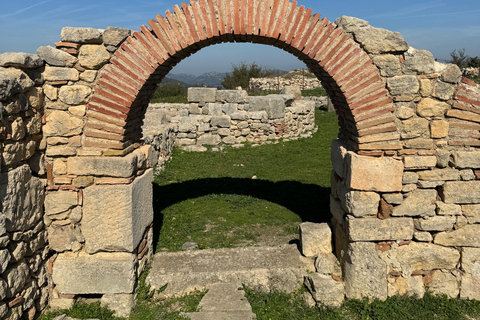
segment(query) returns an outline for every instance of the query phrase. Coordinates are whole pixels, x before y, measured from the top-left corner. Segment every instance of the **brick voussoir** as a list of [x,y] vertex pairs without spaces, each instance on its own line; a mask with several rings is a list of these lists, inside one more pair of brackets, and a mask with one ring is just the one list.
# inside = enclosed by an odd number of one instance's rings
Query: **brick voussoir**
[[237,34],[241,34],[240,27],[240,9],[239,0],[234,0],[233,13],[233,24],[232,22],[233,29],[233,33]]
[[452,107],[456,109],[460,109],[462,110],[469,111],[471,112],[480,114],[480,109],[478,108],[476,108],[470,105],[465,104],[461,102],[454,102],[453,106]]
[[119,107],[130,108],[130,107],[132,103],[135,99],[131,101],[127,100],[120,96],[114,93],[110,92],[99,86],[95,89],[95,92],[94,97],[103,98],[105,98],[113,102],[119,106]]
[[360,130],[358,130],[358,137],[361,137],[369,135],[382,133],[391,132],[395,132],[397,131],[397,127],[395,125],[391,124],[392,125],[383,126],[379,128],[373,127]]
[[187,41],[186,40],[184,36],[178,27],[177,22],[176,15],[172,12],[170,10],[166,10],[168,11],[165,11],[166,20],[168,21],[170,29],[171,29],[175,37],[178,41],[179,42],[182,49],[184,49],[188,47]]
[[157,30],[154,28],[157,28],[159,33],[157,36],[164,44],[172,47],[173,53],[170,53],[171,56],[182,50],[179,40],[174,33],[167,18],[166,18],[161,15],[156,16],[157,23],[150,24],[155,33],[157,34]]
[[139,83],[143,83],[145,79],[144,79],[136,73],[132,71],[129,65],[125,64],[123,60],[114,56],[116,57],[111,58],[110,62],[118,68],[121,72],[134,80]]
[[373,64],[368,67],[362,72],[355,75],[349,79],[341,83],[338,83],[339,86],[343,88],[348,88],[348,91],[351,92],[374,77],[378,80],[380,80],[380,76],[378,72],[378,70]]
[[122,96],[129,101],[134,101],[136,96],[139,92],[132,89],[132,88],[125,85],[124,84],[117,81],[112,81],[108,79],[104,75],[97,83],[97,85],[113,92],[117,94],[118,95]]
[[388,104],[390,105],[385,105],[371,110],[354,115],[354,118],[356,122],[357,122],[371,118],[394,111],[395,109],[394,105],[392,104]]
[[194,23],[195,16],[192,16],[193,8],[193,4],[191,1],[191,5],[186,4],[188,3],[183,2],[181,5],[185,16],[188,27],[195,43],[197,43],[206,38],[202,39],[201,38],[195,26],[195,21]]
[[87,108],[88,110],[92,110],[100,113],[120,119],[125,120],[128,118],[128,114],[121,113],[115,110],[113,110],[107,106],[101,105],[100,102],[94,103],[97,102],[92,100],[92,102],[88,104]]
[[174,5],[174,15],[175,19],[180,26],[180,28],[178,28],[179,32],[183,35],[184,39],[186,40],[187,46],[193,46],[195,42],[189,29],[187,25],[187,21],[184,12],[178,5]]
[[383,88],[386,86],[380,81],[380,77],[378,73],[372,73],[369,75],[365,75],[364,79],[357,82],[349,82],[341,86],[342,91],[347,99],[351,99],[353,100],[356,95],[360,95],[365,96],[365,94],[361,95],[362,91],[369,91],[365,90],[377,84]]
[[344,33],[342,33],[336,40],[336,44],[331,46],[331,48],[326,52],[324,57],[321,59],[320,63],[323,67],[325,69],[329,66],[330,66],[329,70],[330,69],[335,65],[338,60],[338,55],[344,50],[340,50],[347,46],[348,42],[348,35]]
[[303,51],[303,49],[305,49],[307,43],[307,39],[308,41],[312,35],[312,33],[320,21],[321,14],[316,13],[312,16],[311,16],[308,22],[308,26],[303,34],[299,39],[299,43],[295,45],[299,50]]
[[335,28],[333,30],[328,37],[324,42],[317,53],[316,54],[314,58],[314,60],[319,61],[319,62],[323,67],[322,61],[332,48],[337,39],[342,35],[343,29],[338,27],[334,24],[331,25]]
[[480,85],[479,85],[473,81],[465,77],[462,77],[461,82],[474,87],[480,88]]
[[353,61],[357,59],[361,60],[358,56],[359,52],[361,51],[359,47],[355,45],[351,40],[349,44],[351,46],[350,47],[347,54],[336,63],[329,72],[332,76],[332,77],[336,75],[340,72],[344,70],[345,70],[344,67],[349,64]]
[[356,102],[352,103],[349,104],[349,107],[353,110],[357,108],[366,106],[370,103],[374,102],[378,99],[384,96],[386,96],[390,97],[389,92],[385,89],[368,96],[367,96],[360,100]]
[[455,98],[461,101],[469,103],[473,105],[480,106],[480,100],[473,99],[466,96],[465,95],[457,94]]
[[383,96],[379,98],[370,103],[362,105],[362,106],[355,108],[351,110],[352,115],[354,115],[371,110],[384,105],[390,104],[394,101],[391,97],[387,96]]
[[297,31],[301,20],[306,13],[305,8],[302,4],[298,9],[298,12],[289,30],[289,32],[286,37],[285,42],[290,45],[292,43],[294,35],[295,35],[296,31]]
[[306,42],[305,47],[302,51],[308,56],[310,56],[310,54],[314,48],[317,43],[317,40],[325,30],[326,27],[329,22],[328,18],[323,18],[318,21],[316,29],[313,36],[308,37],[307,41]]
[[[159,65],[159,64],[163,62],[162,58],[159,62],[157,57],[152,54],[142,41],[132,36],[132,37],[127,38],[127,42],[130,44],[129,49],[133,50],[137,56],[140,56],[154,71]],[[137,32],[137,34],[142,34],[138,32]]]
[[349,104],[357,102],[365,97],[369,96],[370,95],[376,94],[376,93],[385,89],[385,85],[383,82],[379,81],[375,81],[359,91],[350,96],[349,92],[344,92],[346,99]]
[[[148,21],[148,23],[156,37],[160,42],[170,56],[172,56],[177,52],[176,48],[174,44],[170,42],[168,33],[166,32],[164,27],[158,21],[152,19]],[[160,15],[156,18],[160,18],[163,24],[163,19]],[[148,33],[144,32],[144,34],[148,37]]]
[[292,26],[294,19],[295,15],[297,12],[297,8],[298,2],[294,0],[295,1],[293,1],[287,5],[287,13],[286,17],[287,17],[284,21],[283,20],[279,29],[279,40],[285,42],[286,36],[287,36],[289,31]]
[[[145,50],[147,50],[156,60],[159,65],[163,64],[169,57],[168,53],[165,48],[161,44],[158,39],[155,38],[150,32],[146,33],[142,30],[143,25],[141,28],[142,32],[135,31],[133,34],[134,37],[140,41],[143,45]],[[146,28],[145,26],[145,30],[149,30]]]
[[240,34],[242,35],[246,35],[247,33],[246,27],[247,23],[247,16],[248,12],[247,1],[245,0],[241,0],[240,7]]
[[395,119],[396,119],[394,115],[390,113],[391,114],[386,113],[388,114],[381,115],[379,116],[354,123],[357,129],[357,132],[363,129],[365,129],[373,127],[384,124],[388,124],[395,125]]
[[303,16],[300,23],[295,32],[293,38],[291,45],[299,50],[303,49],[304,48],[299,48],[299,45],[303,35],[306,33],[307,28],[306,26],[310,19],[311,19],[313,10],[309,7],[303,14]]
[[127,42],[125,42],[120,46],[121,50],[119,49],[115,52],[115,56],[122,60],[125,64],[138,71],[138,73],[145,75],[149,75],[156,70],[146,63],[143,58],[133,51]]
[[87,107],[87,111],[86,114],[87,118],[87,122],[88,122],[88,118],[93,118],[99,121],[100,121],[104,122],[108,124],[112,124],[120,127],[124,127],[128,124],[125,120],[110,116],[104,114],[96,111]]
[[223,15],[222,0],[216,0],[217,12],[218,16],[219,30],[219,35],[224,35],[225,33],[225,23]]
[[[271,35],[272,38],[279,39],[280,35],[281,29],[287,17],[288,12],[287,11],[290,1],[288,0],[282,0],[282,4],[281,9],[279,15],[279,19],[275,22],[275,26],[273,31]],[[250,11],[250,2],[254,1],[249,1],[249,13]],[[252,4],[252,9],[253,7],[253,3]]]
[[325,43],[335,29],[335,24],[330,22],[328,22],[326,26],[321,31],[321,33],[315,44],[313,48],[308,55],[310,58],[318,62],[320,61],[316,60],[314,59],[323,47]]
[[87,121],[85,124],[85,128],[98,130],[105,131],[118,134],[120,135],[124,135],[126,131],[126,129],[113,124],[101,123],[95,123],[91,121]]

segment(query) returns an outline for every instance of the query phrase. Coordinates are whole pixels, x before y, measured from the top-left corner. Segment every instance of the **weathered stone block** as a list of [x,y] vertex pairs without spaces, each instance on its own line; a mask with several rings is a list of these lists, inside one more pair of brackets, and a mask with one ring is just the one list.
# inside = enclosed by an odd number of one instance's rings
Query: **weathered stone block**
[[9,268],[2,274],[2,278],[7,282],[7,287],[6,294],[7,298],[15,297],[15,295],[23,290],[29,278],[29,270],[28,266],[23,259],[19,263],[11,264]]
[[104,65],[110,60],[110,54],[103,45],[83,45],[80,49],[78,58],[79,60],[79,64],[83,67],[88,69],[92,69],[96,70],[101,68]]
[[131,293],[132,294],[106,294],[102,296],[101,300],[101,305],[115,311],[115,316],[120,317],[124,317],[128,318],[132,309],[135,305],[135,294]]
[[83,104],[88,102],[88,98],[92,91],[90,87],[82,85],[73,85],[71,86],[62,86],[59,91],[59,99],[64,103],[70,105],[76,105]]
[[347,228],[350,241],[376,241],[399,240],[409,240],[413,238],[414,226],[413,219],[409,218],[392,218],[383,220],[376,218],[366,218],[356,219],[351,217],[347,217]]
[[71,191],[65,191],[59,190],[61,191],[56,191],[47,193],[45,197],[45,211],[47,215],[51,215],[59,213],[64,212],[78,205],[78,196],[77,192]]
[[440,81],[439,81],[435,84],[432,95],[437,98],[446,101],[452,99],[455,91],[455,87],[451,84]]
[[137,155],[132,153],[123,157],[70,157],[67,161],[67,174],[78,175],[108,176],[113,177],[122,177],[127,178],[132,176],[136,168],[137,160]]
[[52,277],[57,289],[63,294],[105,294],[132,293],[135,287],[136,277],[136,258],[134,254],[128,253],[99,253],[91,255],[84,253],[75,254],[69,253],[65,253],[58,256],[54,264]]
[[445,203],[441,201],[437,201],[436,203],[437,209],[436,211],[438,215],[445,216],[463,215],[462,214],[462,209],[460,205],[452,204],[445,204]]
[[44,199],[44,185],[40,179],[32,176],[28,165],[23,165],[9,171],[0,174],[0,207],[5,218],[4,222],[0,223],[5,227],[1,228],[3,234],[3,230],[12,231],[25,231],[32,227],[42,216]]
[[228,116],[213,116],[211,120],[211,126],[216,126],[222,128],[230,128],[230,122],[231,118]]
[[379,256],[379,251],[377,251],[375,243],[367,242],[355,242],[348,245],[347,257],[345,259],[344,270],[346,297],[350,299],[356,298],[361,299],[364,297],[374,297],[383,300],[387,299],[387,264]]
[[414,234],[414,240],[422,242],[431,242],[433,241],[433,237],[432,236],[429,232],[425,232],[415,231]]
[[467,219],[469,224],[471,224],[480,223],[480,204],[475,204],[473,205],[462,205],[461,208],[463,214]]
[[37,68],[43,65],[43,61],[38,55],[20,52],[6,52],[1,54],[0,55],[0,67],[16,67],[21,68],[32,69]]
[[413,118],[409,119],[402,122],[401,131],[400,133],[402,138],[407,139],[420,137],[428,133],[429,124],[428,120],[427,120],[423,118]]
[[449,64],[443,71],[441,74],[441,79],[446,82],[452,83],[456,83],[460,82],[462,76],[462,72],[458,66],[454,64]]
[[428,51],[424,50],[418,50],[410,47],[406,53],[405,52],[404,70],[403,70],[405,74],[430,74],[434,72],[434,64],[435,60],[432,53]]
[[101,29],[89,28],[64,27],[61,31],[61,41],[65,42],[84,43],[102,43],[102,33],[103,33]]
[[447,121],[443,120],[434,120],[430,123],[430,127],[431,137],[434,138],[443,138],[447,136],[449,131],[449,124]]
[[79,71],[73,68],[58,67],[54,67],[46,66],[44,72],[42,73],[45,80],[50,81],[78,81],[79,79]]
[[423,117],[442,117],[449,108],[450,107],[447,103],[439,101],[434,99],[428,98],[424,98],[418,103],[417,108],[417,114]]
[[209,134],[205,134],[197,138],[197,144],[202,145],[216,145],[220,144],[221,140],[221,137],[218,135]]
[[428,217],[423,219],[415,219],[415,227],[417,230],[428,231],[441,231],[452,230],[454,225],[456,221],[456,216],[436,216],[432,217]]
[[331,161],[333,168],[337,175],[341,177],[342,179],[345,175],[345,159],[347,152],[347,150],[344,145],[342,141],[338,139],[334,139],[331,144]]
[[447,181],[442,187],[440,195],[442,196],[445,203],[466,204],[473,204],[480,203],[480,181],[477,180],[473,181]]
[[418,276],[411,276],[406,278],[401,276],[399,277],[389,277],[388,282],[388,296],[390,297],[396,295],[400,295],[415,296],[419,298],[422,298],[425,292],[424,283],[423,285],[422,275]]
[[42,46],[37,49],[36,53],[50,65],[52,66],[65,67],[73,67],[78,60],[77,58],[66,52],[55,48],[51,46]]
[[459,286],[457,278],[449,271],[438,270],[434,270],[432,274],[432,281],[429,285],[430,290],[435,294],[441,295],[446,294],[450,298],[456,298],[459,293]]
[[480,224],[469,224],[461,228],[450,232],[442,232],[435,235],[434,239],[434,243],[445,246],[473,247],[480,247]]
[[321,305],[333,307],[340,307],[343,302],[345,294],[345,289],[343,283],[335,281],[330,275],[325,275],[317,273],[306,275],[304,283],[316,302]]
[[480,151],[457,151],[452,154],[453,158],[453,163],[456,168],[464,169],[465,168],[480,168]]
[[379,68],[381,76],[392,77],[398,75],[398,74],[401,70],[401,66],[399,58],[396,56],[391,54],[388,54],[384,55],[378,55],[373,57],[373,63]]
[[410,95],[418,93],[420,87],[419,82],[416,76],[405,75],[403,76],[398,76],[391,78],[387,78],[387,87],[391,95]]
[[153,179],[153,169],[149,169],[141,176],[136,178],[131,184],[125,185],[115,185],[93,186],[84,189],[83,196],[84,205],[83,210],[82,228],[85,239],[85,251],[88,253],[94,253],[100,251],[122,251],[133,252],[142,239],[146,228],[153,220],[153,211],[152,207],[153,199],[152,183]]
[[220,102],[231,103],[243,103],[247,102],[248,95],[246,91],[244,90],[217,90],[216,92],[216,96],[215,100]]
[[248,101],[250,105],[250,112],[261,111],[266,111],[269,119],[274,119],[283,118],[285,115],[285,103],[284,99],[280,96],[249,96]]
[[333,217],[339,224],[343,224],[343,221],[346,214],[346,212],[344,211],[340,201],[332,197],[334,196],[331,196],[330,199],[330,213],[331,211]]
[[131,30],[122,28],[113,27],[109,26],[103,33],[103,40],[104,44],[108,46],[109,45],[118,47],[131,33]]
[[350,191],[345,188],[343,184],[339,184],[338,194],[341,201],[343,207],[346,212],[351,214],[356,217],[361,217],[369,215],[376,215],[378,212],[380,197],[379,193],[372,192],[358,191],[352,190]]
[[421,171],[417,172],[420,180],[435,181],[444,180],[442,181],[460,180],[460,172],[457,170],[450,168],[447,168],[443,169],[436,169]]
[[306,222],[299,225],[299,229],[300,241],[303,255],[309,257],[316,256],[322,253],[332,253],[332,235],[331,230],[328,224],[324,223],[316,223]]
[[[62,226],[53,224],[48,227],[48,235],[49,245],[51,249],[57,252],[72,251],[77,251],[81,249],[81,245],[76,236],[75,229],[73,225],[68,225]],[[81,232],[78,229],[77,232]]]
[[188,88],[188,101],[191,102],[201,102],[214,103],[215,101],[217,90],[216,88],[207,88],[192,87]]
[[348,152],[345,158],[346,166],[346,186],[351,189],[356,190],[383,192],[392,192],[401,191],[402,185],[403,165],[401,161],[393,159],[389,157],[379,158],[364,156],[360,156],[352,152]]
[[460,298],[465,299],[473,299],[480,300],[480,290],[477,289],[480,287],[480,248],[469,248],[463,247],[461,254],[461,268],[465,273],[462,277],[461,285],[460,290]]
[[435,167],[437,162],[437,158],[434,156],[406,156],[405,155],[404,160],[405,169],[425,169]]
[[409,47],[406,41],[402,37],[400,33],[387,30],[379,28],[376,28],[369,26],[362,27],[356,28],[352,31],[355,37],[355,40],[359,42],[364,50],[371,54],[390,53],[407,51]]
[[432,189],[416,189],[398,206],[393,209],[392,216],[434,216],[436,207],[437,194],[436,190]]

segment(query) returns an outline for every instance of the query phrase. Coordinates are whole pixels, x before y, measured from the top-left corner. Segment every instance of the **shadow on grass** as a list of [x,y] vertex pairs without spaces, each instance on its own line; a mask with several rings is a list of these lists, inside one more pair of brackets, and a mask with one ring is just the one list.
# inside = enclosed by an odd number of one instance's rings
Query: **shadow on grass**
[[287,181],[273,182],[265,180],[257,180],[241,178],[207,178],[193,180],[161,186],[153,183],[154,235],[154,245],[156,246],[162,225],[163,221],[163,216],[162,211],[170,206],[183,201],[211,194],[233,194],[250,196],[272,202],[283,206],[296,214],[304,221],[315,222],[319,223],[324,222],[330,222],[331,216],[329,208],[329,202],[330,188],[320,186],[313,184],[306,184],[295,181]]

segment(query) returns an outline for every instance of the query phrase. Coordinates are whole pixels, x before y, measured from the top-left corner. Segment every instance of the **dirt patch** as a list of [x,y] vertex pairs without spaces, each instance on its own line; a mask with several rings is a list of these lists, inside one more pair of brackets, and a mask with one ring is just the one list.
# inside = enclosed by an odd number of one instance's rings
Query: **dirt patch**
[[[246,239],[248,240],[239,241],[237,247],[258,246],[275,246],[284,244],[295,243],[299,242],[298,225],[301,223],[299,222],[292,223],[280,226],[261,226],[259,225],[250,227],[247,232],[254,234],[256,239],[254,240]],[[235,229],[230,232],[235,232]]]

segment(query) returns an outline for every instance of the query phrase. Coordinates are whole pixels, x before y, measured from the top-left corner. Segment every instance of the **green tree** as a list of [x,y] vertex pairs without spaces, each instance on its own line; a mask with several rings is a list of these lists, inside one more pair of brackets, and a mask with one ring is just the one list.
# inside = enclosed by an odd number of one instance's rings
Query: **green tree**
[[470,59],[470,58],[465,52],[465,48],[461,48],[463,49],[455,49],[450,53],[451,59],[449,62],[455,64],[460,68],[462,69],[468,66]]
[[222,86],[227,89],[234,89],[239,86],[245,89],[248,89],[250,80],[250,78],[257,78],[263,76],[263,72],[262,67],[258,66],[255,62],[248,64],[245,62],[240,62],[240,63],[232,65],[232,71],[228,73],[225,77],[223,83],[222,81]]
[[476,68],[480,68],[480,57],[476,56],[477,57],[471,57],[469,62],[468,65],[470,67]]

